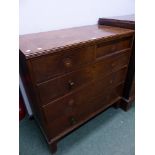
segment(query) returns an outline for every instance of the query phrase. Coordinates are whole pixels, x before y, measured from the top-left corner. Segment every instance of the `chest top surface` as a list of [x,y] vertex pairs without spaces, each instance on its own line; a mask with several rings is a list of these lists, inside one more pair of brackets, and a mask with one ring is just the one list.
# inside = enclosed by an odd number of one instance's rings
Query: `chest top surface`
[[133,33],[133,30],[126,29],[122,28],[108,26],[102,25],[88,25],[90,26],[86,26],[71,28],[59,30],[44,32],[22,35],[19,36],[19,45],[20,51],[24,54],[26,58],[36,57],[37,55],[41,55],[47,53],[52,52],[52,50],[63,48],[85,43],[94,42],[99,39],[104,39],[122,36],[123,35]]

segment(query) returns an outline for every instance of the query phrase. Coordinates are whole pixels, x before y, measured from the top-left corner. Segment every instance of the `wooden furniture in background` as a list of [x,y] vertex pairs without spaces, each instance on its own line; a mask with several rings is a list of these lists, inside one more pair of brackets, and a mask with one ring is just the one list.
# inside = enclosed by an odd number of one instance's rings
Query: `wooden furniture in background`
[[[123,93],[123,96],[121,104],[123,109],[126,110],[128,110],[131,106],[131,105],[135,99],[135,38],[134,40],[132,50],[132,55],[131,53],[130,61],[127,74],[125,85]],[[135,30],[135,18],[134,14],[132,15],[130,15],[107,18],[99,18],[98,24],[101,25],[106,25],[130,29]]]
[[134,30],[107,26],[93,25],[91,26],[86,26],[61,30],[31,34],[20,36],[20,61],[21,75],[26,77],[25,87],[31,101],[31,105],[33,109],[34,116],[41,128],[53,153],[56,151],[57,141],[87,121],[103,111],[107,108],[119,102],[122,98],[124,86],[133,44],[134,34]]

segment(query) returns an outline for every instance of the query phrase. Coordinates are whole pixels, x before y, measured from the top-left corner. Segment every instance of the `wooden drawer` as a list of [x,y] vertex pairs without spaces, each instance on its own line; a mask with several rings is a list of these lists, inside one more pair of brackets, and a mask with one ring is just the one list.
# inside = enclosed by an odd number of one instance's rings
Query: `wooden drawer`
[[86,47],[82,47],[77,49],[63,50],[60,52],[58,52],[44,56],[31,60],[31,62],[33,70],[34,76],[35,74],[35,79],[37,83],[47,80],[55,76],[72,71],[73,70],[76,68],[80,67],[91,62],[95,59],[95,55],[94,46],[90,46]]
[[116,86],[112,87],[110,87],[108,88],[101,93],[96,96],[91,102],[86,102],[88,103],[81,105],[80,103],[80,106],[78,108],[80,109],[78,113],[77,112],[77,117],[82,119],[93,113],[94,113],[98,110],[103,108],[105,109],[107,107],[120,99],[123,91],[123,83]]
[[107,42],[101,42],[97,44],[97,48],[96,55],[97,58],[105,56],[105,55],[110,54],[114,52],[126,49],[131,48],[132,44],[132,37],[126,37],[128,38],[124,38],[117,40],[115,40]]
[[98,96],[98,94],[102,94],[100,93],[106,91],[107,87],[112,87],[125,81],[127,70],[127,68],[122,68],[122,69],[116,72],[114,72],[111,74],[105,77],[98,81],[92,83],[91,87],[92,87],[94,91],[93,96]]
[[51,80],[41,83],[37,85],[41,100],[42,100],[42,105],[46,104],[50,102],[54,99],[58,97],[62,96],[88,83],[92,80],[97,80],[100,78],[102,78],[111,73],[118,70],[127,65],[129,60],[129,56],[130,52],[129,51],[125,51],[127,52],[120,53],[113,56],[108,57],[104,59],[102,59],[102,61],[97,62],[93,67],[91,66],[85,68],[68,74]]
[[42,105],[47,103],[56,98],[60,96],[62,96],[73,91],[90,82],[93,78],[93,69],[91,66],[68,74],[42,83],[37,85],[41,100],[42,100]]
[[130,50],[126,50],[126,51],[116,54],[112,55],[113,56],[106,57],[102,59],[95,63],[97,64],[94,65],[95,75],[95,79],[101,77],[105,76],[110,73],[118,70],[124,67],[128,66],[130,54],[131,52]]
[[70,121],[73,121],[73,126],[76,121],[78,120],[72,120],[72,116],[78,116],[80,119],[80,115],[84,115],[86,113],[90,111],[89,108],[91,109],[91,106],[87,104],[98,104],[96,103],[92,103],[92,101],[94,102],[97,95],[98,97],[100,93],[102,97],[103,94],[103,98],[108,95],[104,95],[104,92],[109,92],[108,90],[113,87],[124,81],[126,72],[127,69],[125,68],[104,78],[100,81],[94,81],[87,86],[79,90],[58,99],[44,106],[43,107],[43,111],[47,124],[50,126],[53,136],[55,136],[59,133],[68,128],[72,126]]
[[[62,116],[61,113],[62,112],[58,112],[60,116],[55,119],[51,120],[51,121],[48,125],[50,135],[48,136],[53,137],[55,137],[69,129],[77,125],[77,124],[82,122],[83,120],[88,118],[94,113],[98,110],[105,108],[110,105],[115,101],[119,100],[122,92],[123,86],[124,85],[119,85],[118,87],[117,85],[115,89],[114,86],[112,90],[112,88],[102,93],[102,95],[98,96],[92,100],[84,100],[87,102],[82,101],[81,103],[75,103],[71,105],[69,105],[68,109],[65,105],[64,109],[63,114]],[[60,103],[57,104],[61,104],[61,101]],[[65,104],[65,101],[64,102]]]

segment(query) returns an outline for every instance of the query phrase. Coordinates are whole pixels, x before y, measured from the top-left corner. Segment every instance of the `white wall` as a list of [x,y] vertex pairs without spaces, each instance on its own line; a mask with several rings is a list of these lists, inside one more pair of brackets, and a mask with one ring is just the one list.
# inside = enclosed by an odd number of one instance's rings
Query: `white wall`
[[19,18],[20,22],[20,29],[19,33],[22,34],[32,33],[44,31],[53,30],[71,27],[86,25],[96,24],[99,17],[117,16],[120,15],[133,14],[134,12],[134,7],[135,3],[134,0],[21,0],[19,1],[20,5],[19,8],[20,8],[19,12],[20,16]]

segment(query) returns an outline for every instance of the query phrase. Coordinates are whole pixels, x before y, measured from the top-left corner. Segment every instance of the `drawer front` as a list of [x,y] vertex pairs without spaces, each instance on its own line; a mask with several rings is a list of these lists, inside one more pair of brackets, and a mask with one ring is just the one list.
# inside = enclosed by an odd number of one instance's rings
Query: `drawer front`
[[93,80],[97,80],[106,76],[107,75],[120,69],[128,64],[130,52],[128,51],[126,52],[120,53],[110,57],[103,59],[95,64],[96,65],[90,66],[85,68],[68,74],[39,84],[37,86],[42,103],[42,105],[44,105],[50,102],[54,99],[58,97],[62,96],[75,90],[86,84],[87,84]]
[[37,58],[32,60],[31,62],[35,79],[37,83],[47,80],[55,76],[65,73],[69,72],[79,67],[92,62],[95,58],[95,55],[94,46],[89,46],[91,47],[84,47],[77,49],[63,50],[60,52],[55,53]]
[[93,78],[93,72],[92,67],[86,67],[86,68],[76,71],[60,77],[58,78],[53,79],[46,82],[44,82],[40,84],[38,84],[38,89],[40,96],[40,97],[42,101],[42,105],[50,102],[55,98],[65,95],[67,93],[69,93],[86,84],[91,82]]
[[130,55],[131,51],[129,50],[127,50],[127,51],[116,54],[112,56],[110,56],[98,61],[94,66],[95,74],[95,78],[97,78],[105,76],[110,73],[118,70],[124,67],[128,66]]
[[98,94],[102,94],[100,93],[106,91],[107,87],[112,87],[119,84],[124,82],[126,77],[127,69],[128,68],[124,68],[116,72],[114,72],[111,74],[103,78],[103,79],[96,82],[92,83],[92,85],[91,85],[94,91],[94,95],[93,93],[94,96],[98,96]]
[[97,58],[102,57],[108,54],[110,54],[114,52],[126,49],[131,48],[132,44],[132,37],[126,37],[128,38],[124,38],[119,40],[115,40],[107,42],[102,42],[97,44],[97,48],[96,55]]
[[86,102],[88,103],[86,104],[81,105],[81,108],[79,105],[79,110],[80,108],[78,115],[77,113],[77,117],[83,119],[81,118],[85,118],[95,112],[100,109],[106,108],[112,104],[120,99],[122,95],[123,91],[123,83],[115,87],[111,87],[104,91],[101,95],[101,93],[97,96],[90,102]]
[[58,136],[56,135],[71,127],[78,123],[81,115],[83,116],[86,114],[87,116],[87,111],[89,112],[94,104],[98,103],[94,103],[96,96],[100,96],[99,95],[103,96],[103,101],[105,97],[106,101],[107,99],[105,94],[104,96],[104,92],[108,92],[108,88],[109,89],[117,85],[122,82],[123,82],[125,73],[126,73],[126,69],[123,70],[121,70],[116,73],[110,75],[100,81],[93,81],[90,85],[85,87],[78,91],[71,94],[65,96],[57,100],[52,102],[47,105],[43,106],[43,112],[47,123],[50,127],[51,132],[53,137],[54,136]]

